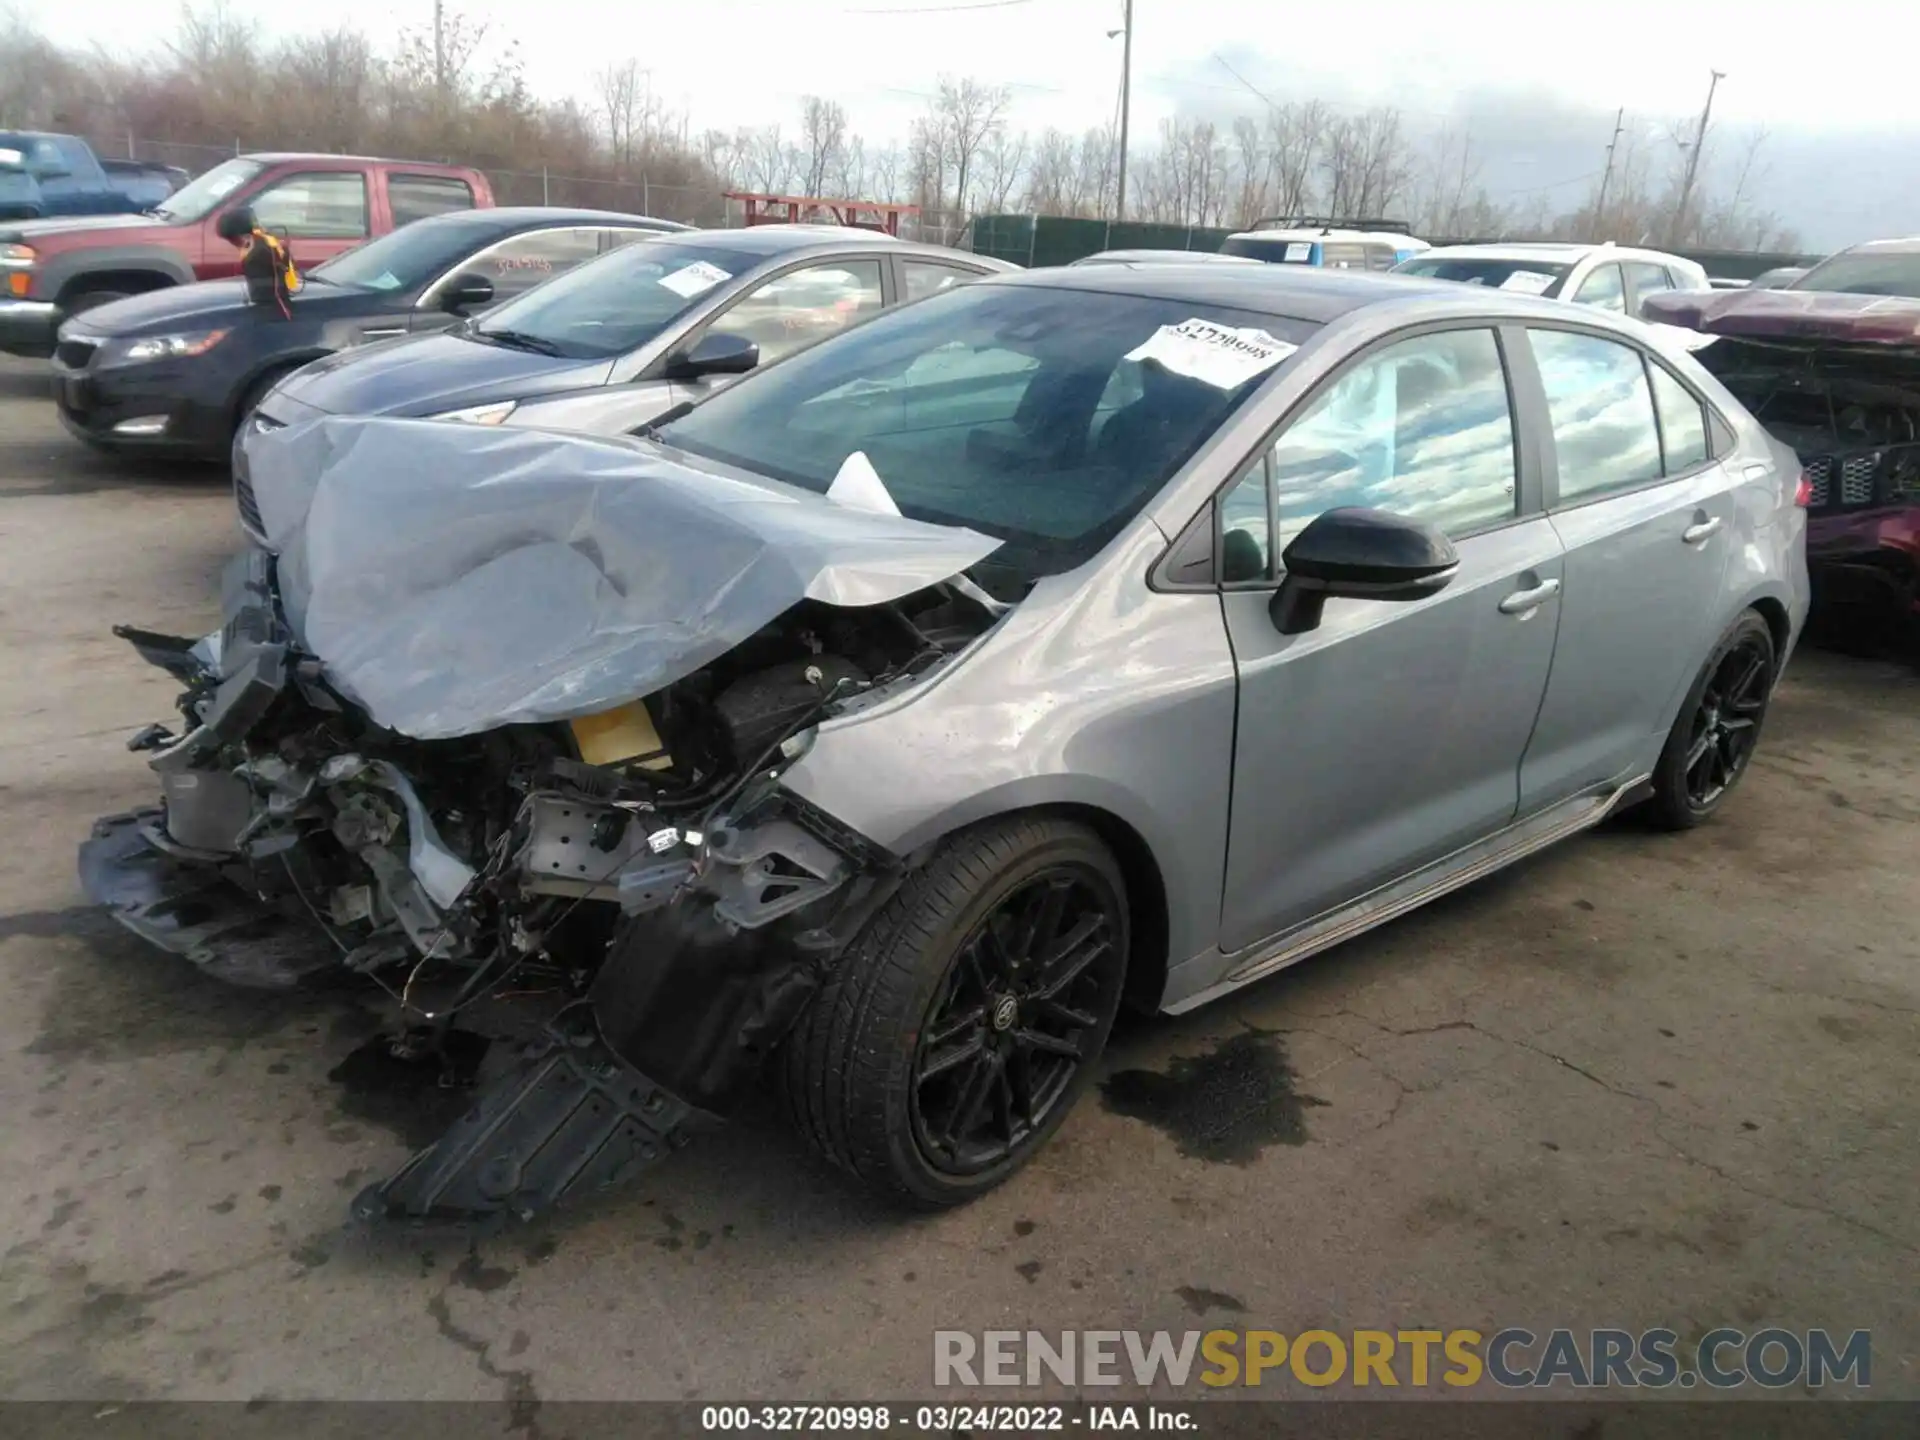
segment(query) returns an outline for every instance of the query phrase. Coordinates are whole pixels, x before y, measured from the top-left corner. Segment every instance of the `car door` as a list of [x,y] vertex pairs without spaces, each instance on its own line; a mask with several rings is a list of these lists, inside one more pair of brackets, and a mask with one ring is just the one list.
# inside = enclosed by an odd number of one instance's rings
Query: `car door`
[[[1221,500],[1221,600],[1238,670],[1239,698],[1221,945],[1232,952],[1289,929],[1508,825],[1516,812],[1519,766],[1551,670],[1562,546],[1539,507],[1537,465],[1515,416],[1502,352],[1518,338],[1488,326],[1429,330],[1381,342],[1333,376],[1300,408]],[[1315,514],[1342,505],[1370,506],[1430,522],[1447,531],[1460,553],[1460,570],[1439,594],[1413,603],[1331,600],[1317,630],[1282,636],[1268,615],[1285,545]]]
[[[297,270],[303,272],[366,239],[370,233],[367,177],[359,171],[326,170],[289,173],[260,190],[247,201],[260,227],[284,238]],[[237,274],[240,268],[237,250],[222,273]]]
[[1628,772],[1647,769],[1714,637],[1715,606],[1731,550],[1732,482],[1712,455],[1705,403],[1664,365],[1622,337],[1533,325],[1515,363],[1535,369],[1549,421],[1544,442],[1548,515],[1567,552],[1553,674],[1521,772],[1521,809],[1529,813],[1588,788],[1636,777]]

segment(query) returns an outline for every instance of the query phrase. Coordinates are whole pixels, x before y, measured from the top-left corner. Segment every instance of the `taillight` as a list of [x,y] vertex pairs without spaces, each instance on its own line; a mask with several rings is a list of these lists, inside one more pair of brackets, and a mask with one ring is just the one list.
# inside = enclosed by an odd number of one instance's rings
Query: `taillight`
[[1794,496],[1794,504],[1801,508],[1806,508],[1811,505],[1813,497],[1813,482],[1804,468],[1799,475]]

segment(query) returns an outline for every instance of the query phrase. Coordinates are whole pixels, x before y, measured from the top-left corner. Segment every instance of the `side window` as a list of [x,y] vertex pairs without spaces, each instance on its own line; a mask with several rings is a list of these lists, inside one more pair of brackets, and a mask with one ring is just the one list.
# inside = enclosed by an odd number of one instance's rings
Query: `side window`
[[1659,479],[1662,474],[1661,447],[1645,368],[1639,350],[1613,340],[1578,333],[1535,329],[1528,333],[1545,389],[1558,462],[1559,500],[1563,504],[1587,500]]
[[59,154],[59,166],[76,177],[96,173],[98,168],[89,147],[77,138],[65,138],[57,142]]
[[258,194],[248,201],[261,228],[292,238],[329,239],[361,239],[369,233],[365,176],[355,172],[314,172],[289,175]]
[[1621,273],[1618,264],[1609,263],[1596,268],[1581,284],[1573,299],[1575,303],[1585,304],[1618,313],[1625,313],[1625,297]]
[[1357,269],[1366,267],[1366,252],[1363,246],[1355,243],[1323,242],[1321,247],[1323,268]]
[[1223,584],[1268,581],[1273,575],[1271,523],[1268,506],[1268,459],[1263,453],[1218,501],[1219,525],[1219,578]]
[[1348,506],[1377,508],[1433,524],[1455,537],[1500,522],[1517,511],[1517,467],[1506,375],[1492,330],[1472,329],[1424,335],[1392,344],[1365,357],[1318,393],[1276,439],[1269,453],[1275,483],[1278,527],[1271,544],[1277,552],[1312,519],[1327,509]]
[[880,311],[882,305],[881,268],[879,260],[832,260],[777,276],[748,293],[712,323],[714,328],[751,338],[759,347],[762,363],[773,361],[815,340],[837,333]]
[[1367,268],[1376,271],[1390,271],[1397,262],[1395,252],[1390,245],[1369,243],[1366,247]]
[[511,298],[599,254],[599,231],[591,229],[569,229],[529,233],[514,238],[479,257],[479,262],[468,267],[486,275],[494,283],[496,300]]
[[1638,309],[1638,303],[1650,295],[1674,288],[1671,276],[1664,266],[1646,262],[1628,262],[1626,268],[1632,279],[1636,296],[1636,314]]
[[1651,364],[1648,368],[1659,419],[1665,459],[1665,473],[1669,476],[1678,475],[1702,465],[1710,458],[1703,403],[1659,364]]
[[902,261],[903,301],[910,302],[980,278],[978,272],[951,265],[910,259]]
[[392,174],[388,180],[389,203],[395,228],[431,216],[474,208],[474,197],[468,182],[450,177]]
[[55,143],[50,140],[41,139],[32,143],[27,152],[27,167],[32,173],[42,176],[70,169]]
[[612,251],[640,241],[659,238],[664,232],[648,229],[630,228],[617,228],[604,232],[603,251]]

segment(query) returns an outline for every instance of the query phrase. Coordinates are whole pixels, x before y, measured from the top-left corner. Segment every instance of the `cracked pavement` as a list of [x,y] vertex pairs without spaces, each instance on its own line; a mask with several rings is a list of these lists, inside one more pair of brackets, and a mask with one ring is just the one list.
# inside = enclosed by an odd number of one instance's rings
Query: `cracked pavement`
[[499,1430],[538,1430],[540,1406],[564,1398],[846,1399],[927,1394],[934,1328],[1448,1327],[1669,1326],[1693,1340],[1717,1325],[1872,1329],[1875,1396],[1918,1398],[1920,1095],[1920,676],[1896,666],[1803,652],[1783,686],[1754,770],[1714,825],[1677,837],[1618,821],[1186,1018],[1123,1022],[1105,1078],[1036,1163],[1001,1191],[958,1213],[900,1217],[810,1161],[769,1110],[701,1142],[621,1192],[536,1228],[465,1239],[430,1233],[369,1237],[344,1225],[348,1200],[404,1156],[402,1107],[344,1093],[327,1075],[370,1031],[353,1005],[235,993],[149,951],[82,906],[71,857],[92,816],[150,798],[150,775],[118,738],[170,710],[173,687],[107,633],[116,620],[196,632],[213,617],[213,576],[237,540],[224,481],[209,473],[128,466],[87,455],[57,431],[39,366],[0,361],[0,780],[15,842],[0,854],[0,1087],[10,1124],[0,1155],[0,1208],[13,1217],[0,1267],[0,1394],[52,1398],[433,1398],[495,1401]]

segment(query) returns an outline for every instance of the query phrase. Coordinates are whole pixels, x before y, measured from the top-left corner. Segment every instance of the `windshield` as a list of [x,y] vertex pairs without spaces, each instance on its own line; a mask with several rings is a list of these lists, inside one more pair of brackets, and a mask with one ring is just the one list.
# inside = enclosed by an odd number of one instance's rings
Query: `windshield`
[[203,219],[236,190],[262,172],[264,165],[256,161],[236,158],[222,163],[191,181],[155,208],[154,213],[164,219],[175,223],[193,223]]
[[422,219],[358,246],[315,268],[313,277],[334,285],[384,292],[408,289],[428,282],[477,249],[505,236],[492,227],[464,218],[444,222]]
[[1410,259],[1394,267],[1394,273],[1440,279],[1537,295],[1551,295],[1570,270],[1571,264],[1532,259],[1473,256],[1440,257],[1428,255]]
[[657,433],[664,443],[817,492],[826,492],[852,454],[861,451],[902,513],[914,518],[969,527],[1007,542],[980,570],[989,588],[1011,590],[1082,563],[1116,534],[1315,326],[1194,301],[984,283],[934,296],[821,343],[716,395]]
[[496,308],[472,333],[480,337],[505,333],[541,342],[566,359],[603,359],[626,353],[651,340],[711,290],[763,262],[760,257],[707,247],[642,240],[575,268]]
[[1890,253],[1856,252],[1837,255],[1814,267],[1783,288],[1798,291],[1816,291],[1885,296],[1920,298],[1920,253]]

